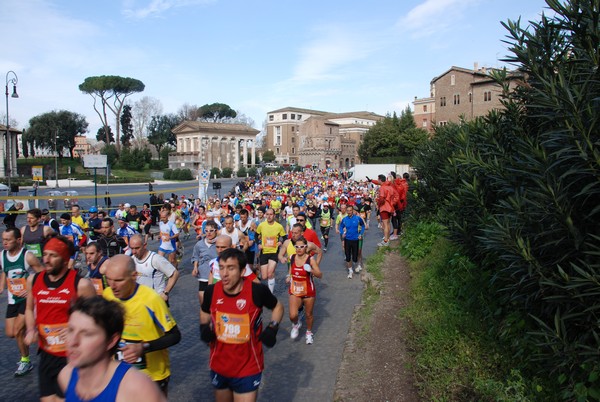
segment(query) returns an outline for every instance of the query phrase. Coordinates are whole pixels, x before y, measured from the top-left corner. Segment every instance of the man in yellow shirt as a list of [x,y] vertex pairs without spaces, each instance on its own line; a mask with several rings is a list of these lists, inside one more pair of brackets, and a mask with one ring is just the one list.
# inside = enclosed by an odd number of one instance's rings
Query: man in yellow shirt
[[133,365],[151,378],[167,397],[170,374],[170,362],[167,348],[180,342],[181,335],[176,323],[162,297],[152,289],[136,283],[136,266],[134,260],[128,256],[120,254],[111,258],[106,273],[106,278],[109,286],[104,291],[103,295],[106,299],[119,301],[125,308],[125,325],[119,349],[117,353],[117,358]]
[[275,221],[275,214],[273,208],[268,208],[265,214],[266,220],[257,226],[256,233],[259,238],[258,246],[260,251],[259,261],[261,270],[261,280],[267,279],[267,285],[273,294],[275,283],[275,270],[278,259],[278,249],[286,238],[286,233],[282,225]]

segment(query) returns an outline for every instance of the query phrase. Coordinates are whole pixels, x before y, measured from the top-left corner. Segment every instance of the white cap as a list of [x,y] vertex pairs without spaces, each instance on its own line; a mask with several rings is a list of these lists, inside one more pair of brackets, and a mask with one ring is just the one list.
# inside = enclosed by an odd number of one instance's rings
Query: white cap
[[126,208],[130,208],[130,204],[129,203],[125,203],[124,206]]

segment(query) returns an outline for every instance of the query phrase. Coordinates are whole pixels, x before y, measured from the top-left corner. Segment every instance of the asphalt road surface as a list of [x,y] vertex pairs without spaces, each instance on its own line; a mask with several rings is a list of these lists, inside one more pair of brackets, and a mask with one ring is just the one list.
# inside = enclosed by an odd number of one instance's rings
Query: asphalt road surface
[[[282,264],[277,266],[275,294],[284,305],[286,310],[277,338],[277,343],[273,349],[266,349],[263,383],[259,392],[259,401],[331,401],[347,335],[355,306],[360,303],[363,284],[356,274],[353,280],[348,279],[339,237],[332,230],[332,237],[321,264],[323,279],[316,280],[317,296],[314,315],[314,345],[306,345],[304,337],[305,329],[304,324],[296,341],[291,341],[289,334],[291,325],[287,316],[288,296],[285,284],[286,267]],[[171,295],[171,309],[182,334],[181,342],[170,349],[172,377],[169,387],[169,401],[214,401],[208,366],[208,347],[199,340],[199,303],[197,297],[197,279],[191,276],[191,254],[195,240],[191,238],[184,241],[185,251],[181,265],[181,276]],[[4,384],[0,391],[0,401],[38,401],[36,348],[32,347],[31,354],[35,367],[33,372],[19,379],[13,376],[19,356],[15,340],[0,336],[0,380]],[[376,251],[381,234],[372,220],[370,230],[366,232],[363,251],[366,257]],[[119,194],[122,187],[130,192],[147,191],[147,185],[118,186]],[[114,198],[113,205],[123,202],[138,202],[136,196]],[[166,192],[181,185],[155,186],[155,191]],[[3,294],[0,298],[0,311],[6,311],[6,298]],[[158,250],[158,241],[149,241],[150,250]],[[268,322],[271,314],[267,309],[262,319]],[[117,194],[116,187],[111,187],[111,192]],[[230,189],[223,184],[222,192]],[[81,189],[83,195],[89,190]],[[1,320],[2,332],[5,323]]]

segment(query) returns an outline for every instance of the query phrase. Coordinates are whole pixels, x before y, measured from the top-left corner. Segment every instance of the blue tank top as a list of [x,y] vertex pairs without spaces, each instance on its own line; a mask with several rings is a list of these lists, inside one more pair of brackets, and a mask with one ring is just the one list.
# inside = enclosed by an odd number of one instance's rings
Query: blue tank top
[[120,362],[116,369],[110,382],[102,392],[94,398],[84,401],[77,396],[75,388],[78,381],[78,369],[74,368],[66,391],[65,396],[67,402],[104,402],[115,401],[121,381],[126,373],[131,367],[128,363]]

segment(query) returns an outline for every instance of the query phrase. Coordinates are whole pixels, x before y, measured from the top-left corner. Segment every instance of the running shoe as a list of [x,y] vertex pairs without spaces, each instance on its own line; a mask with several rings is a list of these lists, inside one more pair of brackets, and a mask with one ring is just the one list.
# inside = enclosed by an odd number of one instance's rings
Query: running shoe
[[311,331],[307,331],[306,334],[306,344],[309,345],[313,344],[314,338],[313,333]]
[[17,369],[14,374],[16,376],[23,376],[29,373],[33,368],[33,363],[29,362],[20,361]]
[[389,245],[389,240],[388,242],[384,241],[381,242],[377,244],[380,247],[388,247]]
[[390,240],[397,240],[398,238],[398,236],[396,235],[391,235],[389,239]]
[[327,247],[324,247],[323,250],[325,253],[327,251]]
[[348,274],[347,278],[350,279],[352,279],[353,275],[351,267],[349,270],[348,268]]
[[362,268],[361,264],[358,264],[355,268],[355,273],[359,273],[362,269]]
[[295,324],[293,324],[290,335],[291,337],[291,339],[295,339],[298,337],[301,326],[302,325],[300,320]]

